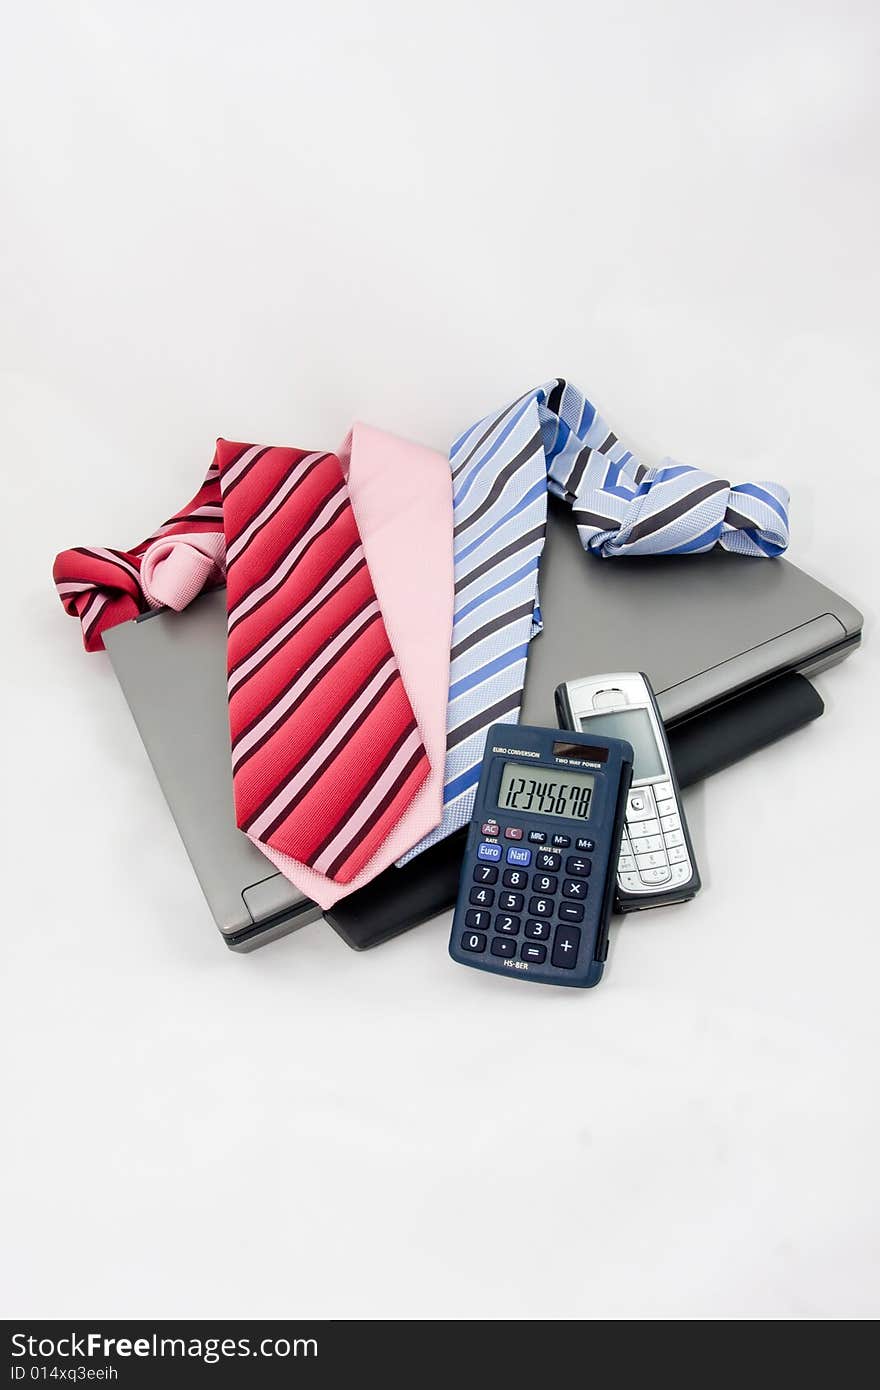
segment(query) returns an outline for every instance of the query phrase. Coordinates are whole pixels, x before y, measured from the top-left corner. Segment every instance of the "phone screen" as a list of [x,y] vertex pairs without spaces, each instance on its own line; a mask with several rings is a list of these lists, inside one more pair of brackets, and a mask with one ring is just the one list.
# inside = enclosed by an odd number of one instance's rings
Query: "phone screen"
[[635,757],[633,775],[636,780],[655,778],[664,775],[666,771],[655,737],[649,713],[646,708],[633,708],[609,712],[603,711],[580,717],[581,730],[627,740],[632,745]]

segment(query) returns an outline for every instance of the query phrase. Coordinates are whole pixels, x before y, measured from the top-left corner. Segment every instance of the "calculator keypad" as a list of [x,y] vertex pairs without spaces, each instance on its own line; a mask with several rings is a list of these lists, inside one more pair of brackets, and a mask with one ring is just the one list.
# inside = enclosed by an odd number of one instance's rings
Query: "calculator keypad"
[[463,948],[477,954],[486,952],[504,958],[518,957],[521,961],[541,965],[549,958],[555,967],[567,970],[576,968],[592,865],[590,854],[596,847],[592,839],[542,831],[526,831],[520,826],[486,821],[480,829],[495,840],[479,844],[469,896],[470,909],[465,916],[466,931],[461,938]]
[[686,883],[692,878],[692,869],[671,782],[663,781],[632,789],[628,795],[625,826],[618,865],[618,884],[624,891],[637,893]]

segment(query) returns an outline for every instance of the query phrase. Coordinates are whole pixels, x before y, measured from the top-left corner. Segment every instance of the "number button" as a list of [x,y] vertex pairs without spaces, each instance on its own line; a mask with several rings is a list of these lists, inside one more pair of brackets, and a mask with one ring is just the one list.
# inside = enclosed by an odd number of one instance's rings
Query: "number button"
[[542,945],[529,942],[522,945],[520,954],[522,959],[536,963],[543,963],[546,958],[546,948]]
[[497,867],[486,864],[476,864],[473,876],[475,882],[483,884],[493,884],[497,881],[498,873]]
[[494,926],[496,931],[512,936],[518,934],[522,920],[516,916],[504,914],[495,916]]
[[470,928],[484,930],[488,928],[490,915],[488,911],[474,910],[466,912],[465,921],[466,926]]
[[498,906],[506,912],[516,912],[522,909],[523,903],[523,897],[522,893],[504,892],[499,895]]
[[528,910],[530,915],[536,917],[548,917],[552,914],[554,905],[553,900],[545,897],[535,896],[529,900]]
[[556,892],[558,884],[558,879],[554,876],[540,873],[533,876],[532,883],[533,890],[539,894],[551,894]]
[[486,943],[486,936],[478,932],[465,932],[461,938],[461,945],[463,949],[470,952],[479,953],[485,951]]
[[575,926],[559,926],[556,931],[551,960],[553,965],[565,969],[574,969],[576,964],[581,935],[580,929]]
[[584,907],[581,903],[569,902],[567,901],[560,904],[558,910],[558,916],[562,921],[571,922],[581,922],[584,917]]
[[504,872],[502,881],[505,887],[515,889],[524,888],[527,882],[528,876],[525,871],[516,869],[509,869]]
[[561,856],[557,853],[550,851],[538,851],[536,855],[536,862],[535,867],[540,870],[553,873],[559,871],[561,864]]
[[566,848],[570,847],[571,843],[570,837],[558,833],[554,833],[551,838],[552,845],[557,848]]
[[582,879],[567,879],[563,881],[562,890],[564,898],[582,900],[586,897],[588,886]]
[[574,877],[589,877],[592,865],[590,860],[581,856],[568,856],[565,867],[568,874]]
[[470,890],[469,899],[470,903],[477,906],[486,907],[491,906],[494,901],[495,893],[491,888],[481,887],[475,887]]
[[532,919],[527,919],[525,927],[525,936],[532,939],[540,941],[545,941],[549,939],[550,933],[550,922]]
[[516,950],[516,942],[506,937],[494,937],[491,946],[491,953],[496,956],[503,957],[509,957],[514,955]]

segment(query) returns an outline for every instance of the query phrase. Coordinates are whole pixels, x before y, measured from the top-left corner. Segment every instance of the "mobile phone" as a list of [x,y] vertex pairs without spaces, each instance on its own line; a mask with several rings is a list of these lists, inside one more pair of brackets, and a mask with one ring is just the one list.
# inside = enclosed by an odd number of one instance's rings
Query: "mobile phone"
[[653,689],[644,672],[602,674],[565,682],[556,689],[556,704],[560,725],[571,730],[629,741],[635,753],[632,784],[627,799],[625,823],[617,874],[617,908],[625,912],[689,901],[699,891],[701,883],[666,734]]

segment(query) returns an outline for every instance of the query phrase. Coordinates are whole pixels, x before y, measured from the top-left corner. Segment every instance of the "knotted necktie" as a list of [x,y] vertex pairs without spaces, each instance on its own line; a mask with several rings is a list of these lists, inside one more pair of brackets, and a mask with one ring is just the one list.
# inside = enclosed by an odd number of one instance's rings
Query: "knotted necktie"
[[[80,618],[87,650],[100,649],[104,630],[163,602],[145,583],[151,564],[179,538],[219,580],[226,567],[228,620],[228,686],[236,821],[250,837],[340,883],[348,883],[363,868],[398,821],[429,774],[428,759],[380,612],[339,460],[334,454],[218,442],[214,461],[195,499],[131,552],[81,547],[58,555],[53,575],[66,610]],[[183,606],[209,575],[203,570],[196,580],[185,581],[175,606]]]
[[774,482],[731,484],[699,469],[666,460],[654,469],[639,463],[577,389],[559,378],[526,393],[503,410],[476,423],[454,442],[450,452],[454,516],[455,604],[451,656],[443,817],[440,825],[397,862],[402,865],[470,820],[488,729],[494,722],[518,722],[529,642],[542,626],[538,596],[538,573],[545,535],[548,489],[571,507],[583,546],[602,557],[701,553],[716,545],[745,556],[779,556],[788,545],[788,491]]

